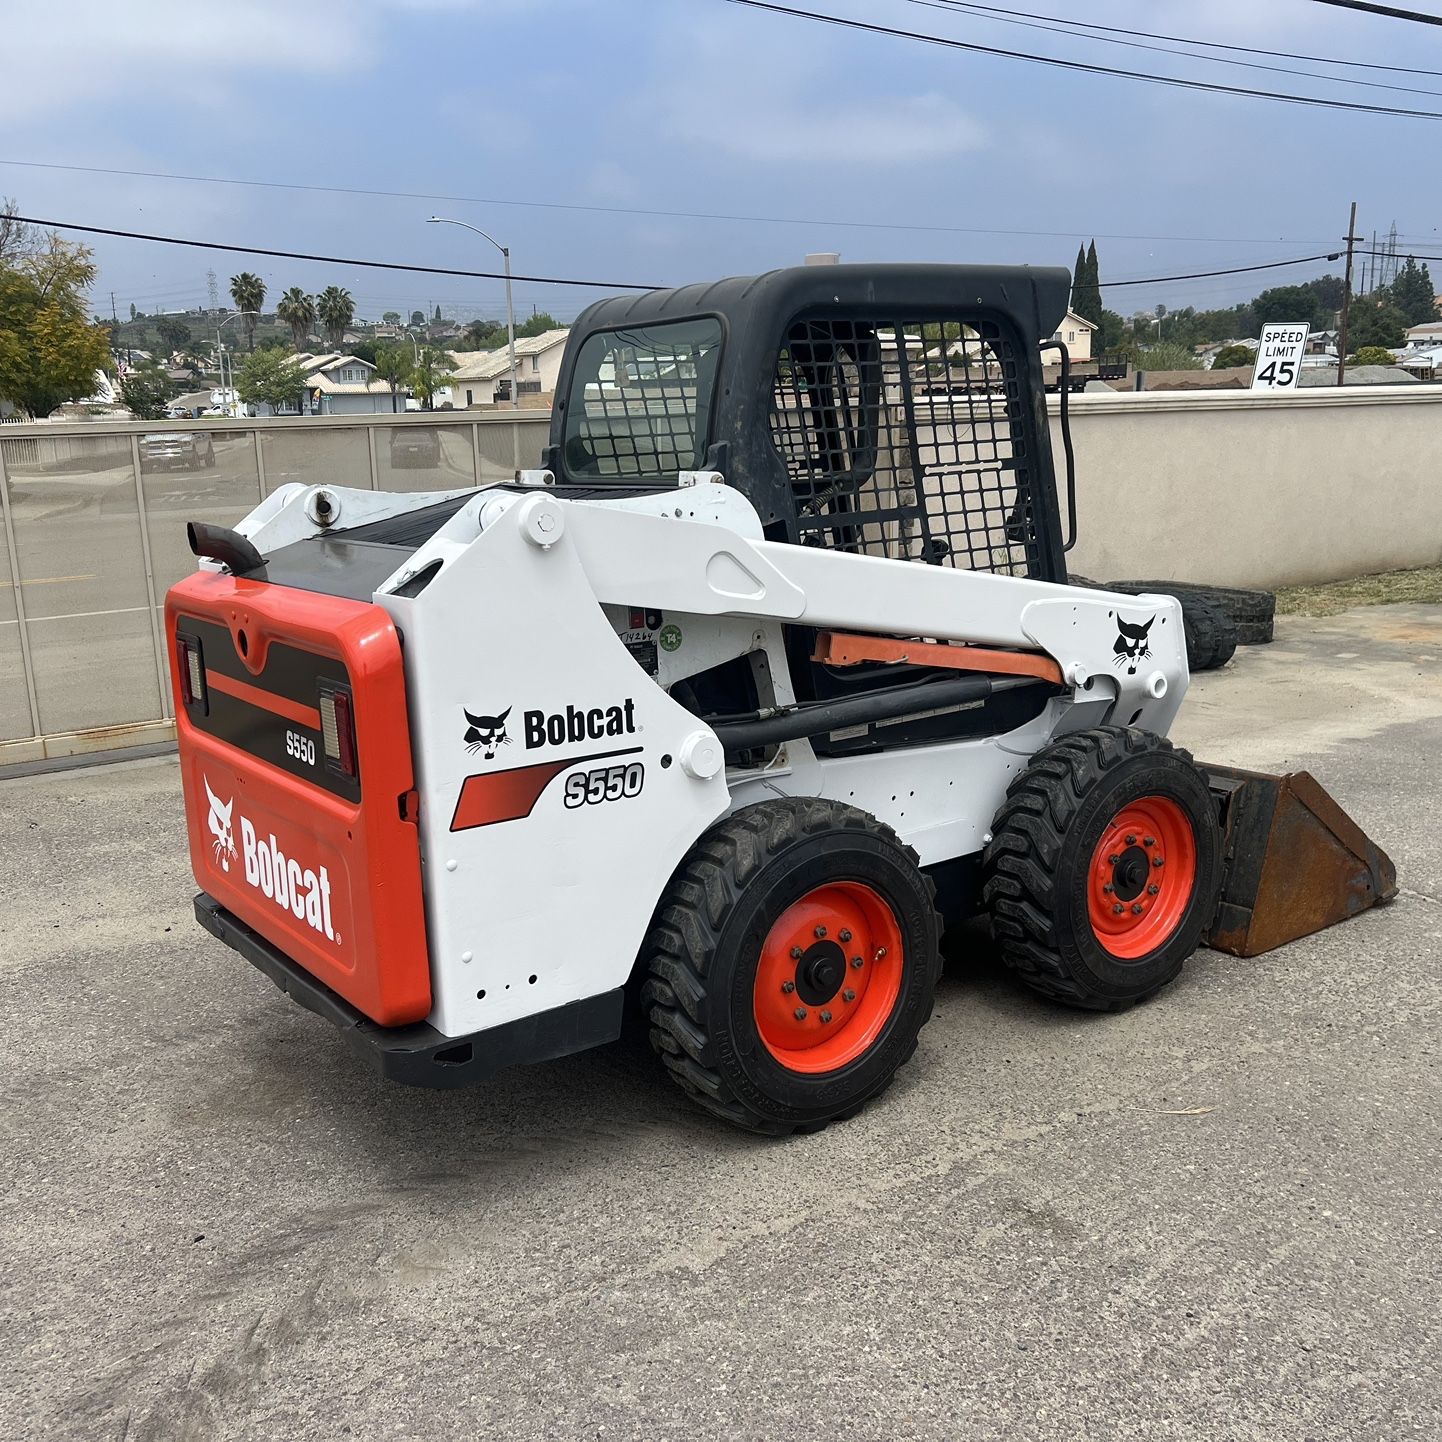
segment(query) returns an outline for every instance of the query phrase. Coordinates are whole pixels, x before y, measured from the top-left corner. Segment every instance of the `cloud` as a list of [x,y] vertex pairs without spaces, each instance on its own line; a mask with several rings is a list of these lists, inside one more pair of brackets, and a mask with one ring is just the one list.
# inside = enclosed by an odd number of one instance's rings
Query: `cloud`
[[208,110],[227,103],[260,66],[282,73],[333,73],[361,63],[370,51],[365,26],[348,17],[347,7],[313,7],[280,0],[252,0],[242,15],[224,6],[165,3],[115,5],[104,0],[72,0],[61,24],[50,9],[35,4],[12,8],[4,23],[5,50],[10,59],[0,91],[0,122],[28,126],[41,119],[70,112],[102,112],[111,104],[141,96]]
[[931,162],[984,148],[988,140],[986,128],[952,101],[934,91],[918,95],[843,97],[840,101],[802,100],[775,94],[756,96],[707,125],[701,112],[682,113],[676,131],[680,137],[713,146],[740,159],[771,162],[907,166]]

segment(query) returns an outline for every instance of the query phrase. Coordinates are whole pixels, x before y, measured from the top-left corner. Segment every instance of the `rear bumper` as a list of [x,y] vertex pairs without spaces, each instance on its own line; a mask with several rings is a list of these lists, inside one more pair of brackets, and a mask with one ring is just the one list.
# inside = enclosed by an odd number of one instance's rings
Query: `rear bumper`
[[385,1078],[408,1085],[446,1090],[470,1085],[510,1066],[549,1060],[616,1040],[621,1031],[623,991],[618,989],[465,1036],[447,1037],[425,1022],[390,1028],[373,1022],[203,891],[195,897],[195,914],[202,927],[244,957],[300,1005],[340,1029],[348,1045]]

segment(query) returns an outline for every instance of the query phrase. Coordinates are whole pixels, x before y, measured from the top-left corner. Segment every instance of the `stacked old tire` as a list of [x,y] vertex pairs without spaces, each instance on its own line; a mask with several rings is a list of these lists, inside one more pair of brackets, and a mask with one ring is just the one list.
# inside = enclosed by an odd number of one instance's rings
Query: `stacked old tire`
[[1269,644],[1274,634],[1275,594],[1263,590],[1221,587],[1181,581],[1124,580],[1102,583],[1072,575],[1070,583],[1132,595],[1159,594],[1174,596],[1182,606],[1189,666],[1192,673],[1220,668],[1231,659],[1238,645]]

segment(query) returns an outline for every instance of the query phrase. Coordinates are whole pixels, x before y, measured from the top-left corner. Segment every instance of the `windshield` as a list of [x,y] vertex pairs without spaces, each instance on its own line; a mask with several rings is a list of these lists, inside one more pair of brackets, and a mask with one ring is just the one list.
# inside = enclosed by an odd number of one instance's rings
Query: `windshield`
[[708,438],[709,411],[722,338],[721,321],[711,317],[592,334],[581,346],[571,384],[564,428],[564,466],[571,479],[665,480],[702,465]]

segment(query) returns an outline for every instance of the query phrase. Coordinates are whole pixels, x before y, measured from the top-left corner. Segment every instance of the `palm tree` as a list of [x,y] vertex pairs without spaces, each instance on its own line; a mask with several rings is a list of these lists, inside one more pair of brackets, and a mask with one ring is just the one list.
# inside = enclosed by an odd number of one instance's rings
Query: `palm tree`
[[449,385],[455,378],[449,371],[456,364],[455,357],[436,345],[422,345],[419,349],[412,365],[409,379],[413,392],[420,397],[426,410],[432,410],[435,392]]
[[263,281],[253,273],[243,272],[230,280],[230,293],[238,310],[242,312],[242,323],[249,351],[254,351],[256,326],[266,293],[266,287]]
[[277,317],[291,328],[294,349],[298,352],[304,350],[317,315],[315,299],[305,293],[298,287],[293,286],[284,293],[276,308]]
[[399,413],[398,390],[409,380],[413,367],[414,353],[410,346],[404,344],[380,345],[376,352],[375,364],[377,377],[390,387],[393,405],[393,413]]
[[325,330],[328,343],[333,348],[340,347],[345,333],[355,315],[355,305],[349,291],[330,285],[316,299],[316,312]]

